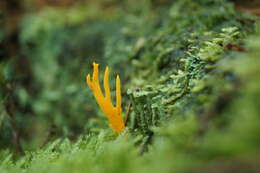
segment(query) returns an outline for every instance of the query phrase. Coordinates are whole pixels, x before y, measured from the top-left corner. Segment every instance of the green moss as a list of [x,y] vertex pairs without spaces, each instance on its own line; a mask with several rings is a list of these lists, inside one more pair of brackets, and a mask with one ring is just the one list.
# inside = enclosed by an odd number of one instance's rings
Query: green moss
[[[260,121],[259,102],[260,94],[259,67],[260,39],[259,23],[253,24],[256,19],[236,11],[232,3],[221,0],[177,0],[173,2],[163,1],[168,5],[155,8],[154,2],[146,1],[140,2],[145,8],[126,2],[114,10],[121,15],[112,15],[109,21],[105,20],[98,8],[92,15],[77,13],[67,20],[63,20],[64,11],[47,11],[35,16],[31,15],[24,18],[20,37],[23,52],[28,58],[31,70],[33,84],[29,87],[18,82],[13,93],[17,98],[18,105],[31,107],[30,114],[35,115],[35,119],[20,119],[19,125],[36,126],[27,130],[34,130],[31,141],[23,145],[27,150],[24,156],[16,157],[11,151],[3,150],[0,154],[0,172],[17,173],[22,171],[31,173],[52,172],[58,173],[75,172],[193,172],[258,172],[260,168],[256,160],[259,160],[260,132],[259,125]],[[127,130],[117,137],[106,124],[92,97],[85,89],[84,76],[90,69],[92,60],[101,62],[103,68],[107,64],[122,76],[124,103],[128,105]],[[43,132],[49,132],[52,124],[56,125],[58,134],[52,136],[69,136],[84,134],[73,141],[64,137],[53,141]],[[13,69],[3,63],[3,70],[14,76]],[[126,12],[120,9],[126,3],[131,10]],[[54,24],[50,22],[53,18],[60,21]],[[41,141],[35,134],[45,139]],[[95,22],[90,19],[96,15]],[[93,54],[94,58],[85,59]],[[40,149],[38,146],[47,141]],[[17,114],[22,115],[18,108]],[[49,68],[48,75],[44,75]],[[37,93],[32,92],[37,88]]]

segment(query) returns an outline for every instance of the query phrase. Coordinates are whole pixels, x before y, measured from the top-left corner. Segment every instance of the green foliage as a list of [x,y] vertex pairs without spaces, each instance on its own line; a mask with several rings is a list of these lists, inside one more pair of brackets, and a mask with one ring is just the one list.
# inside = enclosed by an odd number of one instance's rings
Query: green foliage
[[[133,125],[131,127],[138,129],[146,129],[142,131],[150,131],[148,129],[177,116],[183,116],[190,113],[197,114],[200,112],[206,112],[211,111],[213,105],[215,105],[222,93],[228,93],[235,89],[236,82],[231,73],[217,68],[217,64],[221,63],[221,58],[231,57],[232,52],[226,48],[229,44],[240,44],[244,34],[249,28],[238,21],[234,15],[238,15],[230,4],[219,1],[211,4],[211,9],[206,2],[207,9],[204,3],[177,1],[170,9],[168,19],[156,33],[147,39],[147,43],[133,57],[131,61],[133,67],[133,73],[130,75],[131,81],[128,85],[132,87],[135,86],[140,88],[129,89],[127,92],[133,106],[133,111],[130,115]],[[197,10],[186,10],[193,13],[187,15],[180,12],[181,8],[190,9],[194,8]],[[223,19],[217,20],[220,14],[224,8],[226,12]],[[250,18],[244,16],[244,20],[250,20]],[[205,22],[205,15],[209,15]],[[222,4],[219,8],[216,6]],[[175,21],[173,23],[168,21]],[[207,23],[210,21],[214,23]]]
[[[170,5],[157,8],[153,6],[157,1],[141,1],[137,6],[134,2],[127,12],[119,8],[115,8],[115,13],[105,20],[100,9],[84,12],[73,9],[74,14],[66,19],[66,10],[46,9],[37,15],[29,15],[24,18],[21,27],[20,39],[22,47],[22,53],[26,55],[30,70],[30,85],[22,83],[25,76],[14,74],[14,66],[11,61],[0,66],[5,85],[10,81],[17,81],[13,91],[8,90],[21,106],[16,111],[17,121],[25,132],[34,131],[29,135],[30,143],[23,142],[23,146],[27,149],[24,156],[16,157],[11,151],[2,150],[0,154],[0,172],[6,173],[31,172],[48,172],[52,173],[75,172],[192,172],[259,172],[260,120],[260,81],[257,76],[260,72],[259,56],[260,52],[260,23],[256,22],[254,31],[254,18],[235,11],[233,5],[223,0],[176,0]],[[91,63],[94,59],[104,66],[108,64],[123,77],[124,102],[130,104],[127,122],[127,128],[120,136],[116,136],[106,125],[94,100],[84,82],[84,75],[91,70]],[[24,111],[32,117],[24,119],[18,116],[25,107],[31,107],[30,111]],[[66,137],[73,137],[79,134],[86,134],[73,141]],[[52,125],[55,126],[56,135],[50,135]],[[53,141],[49,139],[55,136],[67,136]],[[2,111],[1,116],[9,113]],[[4,86],[1,91],[9,88]],[[6,122],[6,117],[2,122]]]
[[[128,63],[132,45],[136,41],[138,36],[142,36],[155,25],[154,19],[159,19],[157,12],[153,11],[151,5],[148,1],[142,1],[143,7],[131,2],[120,3],[108,11],[103,9],[102,5],[89,5],[91,6],[79,5],[68,9],[52,8],[47,8],[38,13],[27,13],[22,19],[20,26],[19,40],[20,48],[19,57],[12,57],[12,61],[4,62],[3,67],[8,69],[10,63],[10,82],[5,82],[5,90],[10,84],[12,87],[8,91],[10,95],[9,99],[3,102],[2,106],[13,104],[16,106],[12,109],[13,118],[9,119],[3,108],[3,124],[0,128],[7,132],[0,137],[7,142],[5,145],[11,142],[13,129],[11,121],[16,121],[20,132],[23,148],[27,150],[39,147],[51,139],[62,136],[74,139],[83,132],[87,133],[97,131],[101,128],[109,128],[104,116],[99,109],[90,91],[85,83],[85,75],[91,71],[93,61],[100,63],[102,72],[106,65],[110,65],[112,70],[111,79],[111,88],[114,88],[114,81],[112,78],[116,73],[120,73],[124,82],[124,72],[121,72]],[[125,13],[124,6],[129,7],[129,12]],[[16,67],[15,63],[20,65],[22,60],[22,67]],[[146,27],[143,27],[142,23],[147,23]],[[0,93],[6,93],[3,88]]]

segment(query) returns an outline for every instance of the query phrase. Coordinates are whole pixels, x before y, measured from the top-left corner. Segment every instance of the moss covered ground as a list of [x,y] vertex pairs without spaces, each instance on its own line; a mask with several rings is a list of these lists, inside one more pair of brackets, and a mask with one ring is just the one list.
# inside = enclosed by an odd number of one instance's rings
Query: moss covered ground
[[[6,57],[4,44],[8,34],[4,29],[0,30],[0,56],[2,57],[0,67],[1,98],[0,113],[0,147],[0,173],[18,173],[22,172],[35,173],[78,173],[89,172],[93,173],[112,172],[147,172],[184,173],[219,172],[256,173],[260,172],[260,59],[260,24],[257,17],[236,10],[234,3],[226,0],[192,0],[158,1],[140,0],[138,1],[112,1],[108,8],[102,2],[65,8],[46,8],[40,12],[30,11],[25,14],[19,24],[19,50],[16,56]],[[110,84],[113,91],[115,87],[115,75],[120,74],[121,78],[124,118],[128,127],[118,136],[109,128],[107,120],[99,108],[85,82],[85,75],[93,70],[91,65],[94,60],[99,63],[102,72],[107,64],[111,70]],[[19,134],[19,138],[14,138],[14,134]]]

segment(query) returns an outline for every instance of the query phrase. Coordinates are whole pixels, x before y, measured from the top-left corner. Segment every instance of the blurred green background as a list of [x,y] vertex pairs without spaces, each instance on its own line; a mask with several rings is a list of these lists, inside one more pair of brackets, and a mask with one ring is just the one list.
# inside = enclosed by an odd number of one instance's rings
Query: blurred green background
[[[237,173],[259,172],[260,134],[260,78],[260,30],[259,13],[260,5],[258,0],[247,1],[237,0],[0,0],[0,7],[0,172],[7,173],[33,172],[41,173],[124,172],[134,173],[141,172],[185,173],[210,172]],[[99,108],[85,81],[86,74],[91,73],[93,61],[100,64],[100,80],[107,65],[111,68],[110,81],[113,99],[115,96],[115,76],[119,73],[121,80],[124,118],[127,127],[121,135],[117,136],[109,127],[107,120]]]
[[[258,13],[247,2],[222,0],[65,0],[6,0],[0,2],[0,135],[0,148],[22,153],[26,151],[33,151],[58,138],[77,142],[80,135],[89,134],[97,135],[103,129],[109,129],[107,121],[95,101],[90,90],[85,83],[85,75],[92,72],[92,61],[100,63],[101,77],[107,64],[111,70],[110,78],[111,90],[114,91],[115,78],[116,74],[120,74],[122,86],[123,104],[124,113],[130,107],[129,120],[127,124],[131,135],[136,136],[141,135],[135,144],[142,147],[142,153],[148,150],[155,136],[154,146],[164,147],[161,152],[167,155],[167,151],[179,154],[180,165],[187,150],[202,152],[193,154],[194,158],[201,154],[202,159],[215,158],[219,156],[242,152],[244,145],[232,145],[231,137],[235,141],[247,136],[241,133],[241,137],[235,135],[239,129],[236,117],[228,114],[244,116],[243,112],[238,111],[239,107],[235,100],[242,101],[244,111],[255,110],[251,115],[250,123],[243,124],[246,132],[255,131],[245,144],[245,148],[255,149],[259,142],[257,124],[260,120],[257,105],[250,102],[255,99],[256,104],[259,100],[252,95],[258,95],[258,89],[246,85],[254,80],[254,85],[259,86],[255,78],[248,82],[244,75],[251,75],[250,70],[257,71],[258,63],[255,68],[249,69],[251,65],[233,62],[243,62],[241,57],[250,57],[256,61],[258,53],[256,46],[259,41],[259,25],[256,21]],[[231,129],[224,139],[223,146],[216,146],[217,142],[209,142],[220,139],[224,128]],[[185,143],[194,138],[200,141],[201,135],[206,133],[205,142],[200,146],[195,143],[189,144]],[[255,42],[246,41],[251,34],[255,34]],[[171,119],[177,120],[176,124],[167,124]],[[178,124],[180,117],[185,119],[185,123]],[[249,55],[245,55],[251,48],[254,53]],[[161,144],[159,139],[163,139],[167,143]],[[170,151],[172,144],[176,149]],[[155,153],[152,158],[157,158]]]
[[[1,1],[0,20],[1,24],[0,33],[0,77],[1,87],[0,92],[1,96],[0,123],[0,147],[10,147],[16,150],[34,149],[45,144],[49,140],[58,137],[67,137],[74,140],[79,134],[97,131],[100,128],[107,127],[106,120],[98,108],[85,82],[85,74],[92,72],[92,61],[99,62],[102,72],[107,64],[111,68],[111,83],[113,89],[115,74],[120,74],[125,84],[130,70],[128,63],[134,48],[130,46],[140,40],[151,31],[153,26],[161,24],[156,18],[162,17],[170,1],[163,0],[159,1],[134,1],[102,0],[98,1],[74,0],[13,0],[11,1]],[[123,94],[127,91],[123,90]]]

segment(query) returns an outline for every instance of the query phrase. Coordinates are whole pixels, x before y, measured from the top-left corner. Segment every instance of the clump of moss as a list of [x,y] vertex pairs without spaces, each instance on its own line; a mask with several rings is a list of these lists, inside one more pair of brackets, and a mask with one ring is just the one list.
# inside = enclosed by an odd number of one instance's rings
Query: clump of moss
[[[185,115],[190,113],[195,114],[201,114],[212,111],[221,111],[213,108],[222,97],[223,93],[227,94],[235,90],[237,83],[236,78],[231,72],[218,69],[218,65],[221,64],[223,59],[230,58],[238,52],[229,49],[228,46],[233,45],[242,46],[242,40],[246,32],[250,31],[250,27],[239,21],[238,18],[244,18],[244,20],[253,20],[249,17],[243,16],[234,10],[232,5],[223,1],[206,2],[189,2],[177,1],[170,9],[168,18],[163,26],[150,37],[146,39],[146,44],[132,57],[131,61],[133,70],[131,76],[132,79],[129,84],[133,89],[128,89],[127,93],[131,101],[133,109],[130,115],[133,124],[131,127],[135,129],[148,129],[172,118]],[[185,9],[190,12],[184,14],[180,12]],[[225,9],[225,14],[223,14],[223,9]],[[204,16],[208,16],[206,20]]]
[[[257,162],[259,158],[260,131],[259,126],[260,121],[259,114],[260,82],[257,75],[259,71],[259,49],[260,36],[259,23],[253,26],[255,18],[236,12],[232,4],[223,0],[201,0],[197,1],[185,0],[176,0],[169,8],[165,7],[163,17],[157,16],[149,23],[150,19],[144,17],[152,11],[152,5],[140,15],[140,11],[124,16],[118,20],[125,23],[125,28],[119,29],[120,33],[102,42],[105,46],[102,61],[108,60],[113,68],[120,63],[120,56],[125,55],[121,65],[129,64],[122,73],[127,101],[129,104],[126,124],[127,128],[118,138],[109,130],[96,130],[100,133],[92,133],[82,136],[74,142],[67,139],[60,139],[50,143],[35,151],[27,151],[24,156],[14,161],[12,154],[7,151],[2,151],[0,159],[0,172],[8,172],[17,173],[22,171],[29,172],[51,172],[59,173],[88,171],[89,172],[174,172],[178,173],[195,172],[235,172],[239,171],[250,172],[258,172],[260,168]],[[139,32],[136,28],[143,26],[130,23],[134,19],[139,21],[148,21],[147,29]],[[45,60],[40,52],[36,51],[41,60]],[[68,69],[67,73],[76,70],[65,65]],[[114,55],[115,61],[109,61]],[[56,31],[64,27],[56,27]],[[48,91],[49,87],[41,89]],[[149,5],[148,0],[143,3]],[[141,16],[138,20],[135,16]],[[38,97],[39,101],[44,97]],[[87,124],[92,128],[95,126]],[[39,49],[44,49],[40,45]]]

